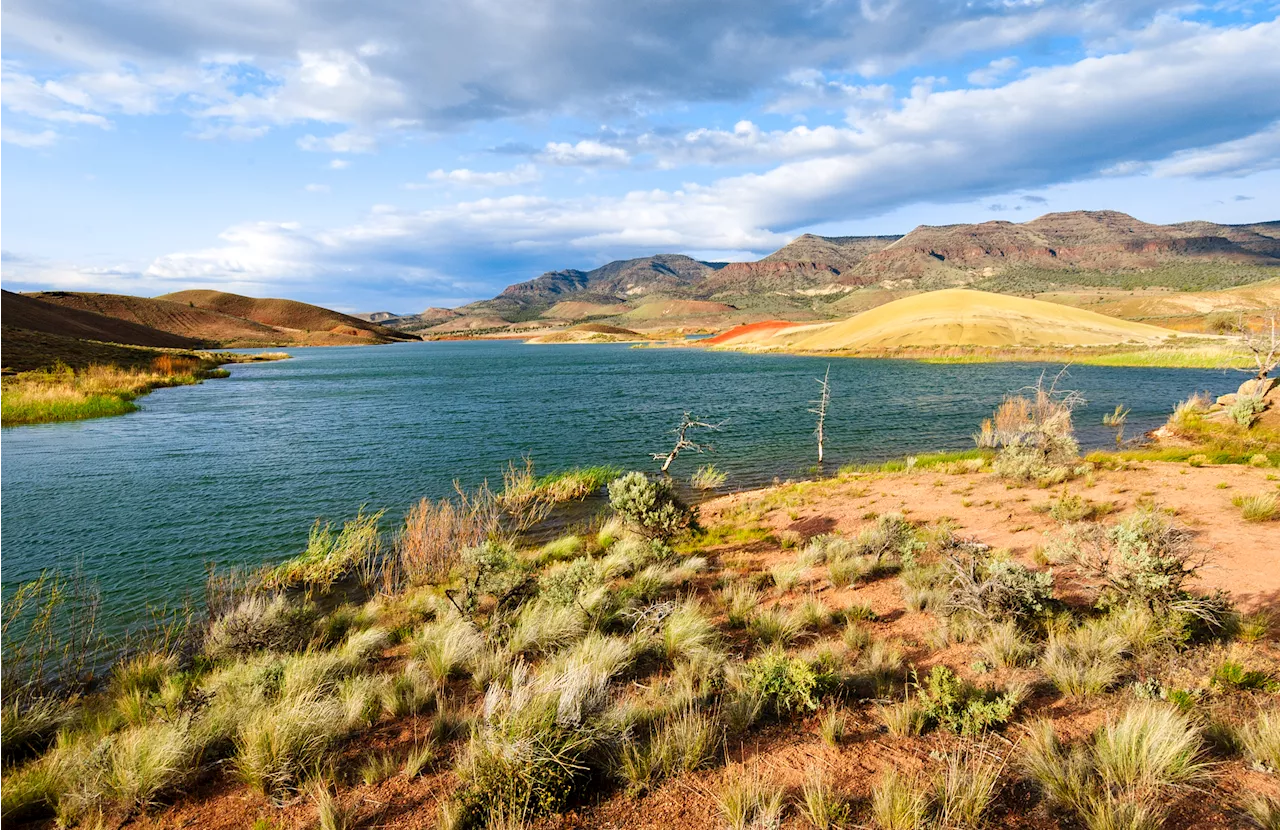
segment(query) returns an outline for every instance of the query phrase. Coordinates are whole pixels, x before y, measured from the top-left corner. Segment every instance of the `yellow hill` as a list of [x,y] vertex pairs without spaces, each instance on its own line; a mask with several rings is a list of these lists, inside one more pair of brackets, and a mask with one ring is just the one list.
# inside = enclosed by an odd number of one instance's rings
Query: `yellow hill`
[[974,346],[987,347],[1050,347],[1111,345],[1125,343],[1155,344],[1177,335],[1172,331],[1145,324],[1116,319],[1090,311],[1048,302],[966,289],[949,289],[914,295],[875,308],[788,344],[790,348],[803,351],[880,350],[904,347]]

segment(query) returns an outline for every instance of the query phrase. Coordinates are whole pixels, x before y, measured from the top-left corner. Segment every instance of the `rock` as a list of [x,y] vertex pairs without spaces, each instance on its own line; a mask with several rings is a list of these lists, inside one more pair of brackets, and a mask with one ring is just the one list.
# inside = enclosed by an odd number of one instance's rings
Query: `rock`
[[1216,404],[1220,406],[1227,407],[1231,406],[1236,402],[1238,395],[1234,393],[1220,396],[1216,400]]
[[1237,391],[1237,396],[1242,397],[1266,397],[1271,392],[1276,389],[1279,381],[1275,378],[1265,378],[1260,380],[1255,378],[1244,382]]

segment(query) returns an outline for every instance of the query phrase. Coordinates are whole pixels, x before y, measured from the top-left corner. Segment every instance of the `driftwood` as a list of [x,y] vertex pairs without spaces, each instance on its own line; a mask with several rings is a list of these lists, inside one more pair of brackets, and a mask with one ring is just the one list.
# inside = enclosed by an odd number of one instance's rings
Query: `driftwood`
[[816,408],[808,409],[810,413],[817,415],[817,422],[815,432],[817,440],[817,459],[819,464],[823,463],[825,436],[825,420],[830,398],[829,374],[830,366],[829,364],[823,378],[816,381],[820,386],[820,395],[818,399],[810,402]]
[[[1240,342],[1252,353],[1257,367],[1255,376],[1255,380],[1264,380],[1280,363],[1280,312],[1271,308],[1264,315],[1262,328],[1256,332],[1250,327],[1241,312],[1236,328]],[[1254,371],[1249,368],[1240,371]]]
[[663,461],[661,472],[666,473],[673,462],[682,451],[689,450],[698,453],[710,451],[714,449],[712,445],[698,443],[689,438],[689,430],[702,429],[713,431],[719,431],[724,424],[712,424],[698,420],[688,412],[684,412],[680,426],[673,431],[676,436],[676,443],[668,453],[651,453],[651,457],[656,461]]

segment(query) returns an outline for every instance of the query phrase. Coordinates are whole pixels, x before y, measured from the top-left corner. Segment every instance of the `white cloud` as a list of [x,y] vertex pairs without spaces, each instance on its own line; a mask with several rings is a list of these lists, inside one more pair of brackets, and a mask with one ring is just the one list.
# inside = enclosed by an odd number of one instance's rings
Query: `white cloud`
[[582,140],[574,144],[563,142],[548,142],[538,157],[542,162],[564,166],[625,166],[631,162],[630,154],[623,148],[607,145],[594,140]]
[[263,126],[253,127],[239,124],[205,124],[198,131],[188,134],[193,138],[200,140],[250,141],[261,137],[269,131],[269,127]]
[[[428,174],[430,183],[485,187],[500,187],[515,186],[535,182],[541,179],[541,174],[533,164],[522,164],[510,170],[488,172],[476,171],[464,168],[451,170],[438,169]],[[409,183],[403,186],[409,190],[423,189],[432,184]]]
[[1020,62],[1018,58],[1010,56],[993,60],[985,67],[969,73],[966,79],[972,84],[980,86],[990,86],[995,84],[1018,66]]
[[1267,129],[1253,135],[1203,148],[1197,148],[1178,152],[1168,159],[1153,165],[1154,174],[1162,177],[1185,176],[1193,177],[1216,176],[1241,176],[1265,170],[1280,168],[1280,122],[1275,122]]
[[1204,170],[1254,163],[1271,153],[1280,102],[1271,92],[1280,85],[1280,22],[1204,33],[1156,48],[1086,59],[1072,65],[1034,71],[999,88],[931,91],[926,88],[851,127],[766,132],[747,121],[728,131],[693,131],[683,141],[712,158],[787,158],[769,171],[670,190],[636,190],[620,196],[553,199],[525,194],[473,200],[417,212],[382,206],[353,226],[321,231],[263,223],[235,227],[223,235],[223,246],[158,258],[146,273],[195,280],[238,274],[295,279],[306,273],[348,274],[352,268],[411,269],[403,263],[482,251],[532,254],[563,251],[767,250],[787,240],[789,229],[816,222],[865,217],[918,201],[960,201],[1090,177],[1124,164],[1165,165],[1170,174],[1195,175]]
[[55,131],[48,129],[35,133],[5,127],[0,127],[0,139],[4,142],[27,148],[38,148],[51,146],[59,140],[59,136]]
[[314,183],[309,183],[302,188],[307,192],[314,193],[330,193],[330,186],[326,184]]
[[378,143],[373,135],[349,130],[331,136],[319,137],[309,134],[299,139],[297,143],[299,148],[307,151],[354,154],[375,152]]
[[348,168],[350,165],[350,161],[346,159],[336,158],[330,160],[327,166],[331,169],[336,170],[342,170]]

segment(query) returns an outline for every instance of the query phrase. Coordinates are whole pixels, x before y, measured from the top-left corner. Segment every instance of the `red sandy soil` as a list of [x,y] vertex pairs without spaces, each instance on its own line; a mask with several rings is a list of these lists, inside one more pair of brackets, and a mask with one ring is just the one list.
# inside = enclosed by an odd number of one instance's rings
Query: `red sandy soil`
[[[853,800],[853,827],[868,827],[871,785],[888,769],[910,772],[935,768],[937,753],[972,744],[939,731],[913,738],[895,738],[882,731],[873,701],[845,703],[846,737],[837,747],[826,746],[818,735],[818,714],[757,729],[744,743],[728,747],[728,764],[668,781],[641,798],[606,784],[574,811],[537,822],[537,828],[639,830],[717,830],[723,826],[713,797],[727,777],[751,774],[785,785],[793,802],[809,767],[824,769],[835,789]],[[719,498],[702,505],[703,524],[760,525],[801,540],[826,532],[854,533],[872,524],[878,514],[898,510],[919,523],[952,518],[961,535],[1009,549],[1026,562],[1058,523],[1031,507],[1058,495],[1061,490],[1009,485],[988,473],[947,474],[934,469],[892,474],[856,474],[797,487],[787,485]],[[1201,587],[1228,589],[1245,610],[1278,607],[1280,594],[1280,523],[1245,523],[1229,502],[1234,494],[1275,491],[1275,473],[1237,466],[1192,468],[1180,463],[1131,463],[1126,470],[1097,470],[1090,481],[1071,481],[1069,491],[1116,507],[1108,522],[1146,500],[1162,506],[1193,531],[1207,556]],[[1003,685],[1017,678],[1039,683],[1019,720],[1048,716],[1064,739],[1081,739],[1134,697],[1126,688],[1080,701],[1065,700],[1046,687],[1036,669],[1003,669],[977,674],[974,646],[961,644],[936,649],[927,642],[938,622],[931,614],[906,612],[897,580],[891,577],[835,590],[817,568],[786,594],[773,589],[763,603],[787,606],[813,595],[833,609],[865,603],[880,617],[871,625],[875,637],[896,642],[917,669],[943,662],[974,683]],[[410,830],[435,826],[439,807],[457,785],[447,760],[463,750],[465,738],[453,739],[433,772],[411,782],[399,776],[372,787],[355,781],[354,769],[371,751],[405,750],[429,730],[430,715],[382,724],[348,748],[337,768],[347,770],[339,801],[356,812],[355,826]],[[187,795],[179,804],[132,818],[127,825],[143,828],[245,828],[261,816],[280,828],[314,827],[315,807],[304,797],[279,808],[236,782],[228,769]],[[1176,792],[1166,828],[1244,828],[1237,804],[1252,793],[1280,796],[1280,780],[1237,759],[1215,759],[1211,785]],[[1010,763],[987,826],[1031,830],[1071,830],[1078,825],[1048,813],[1015,769],[1018,726],[990,738],[989,749]],[[713,565],[694,587],[711,610],[715,579],[727,572],[753,573],[796,556],[772,538],[757,542],[723,544],[706,551]],[[1225,645],[1174,656],[1166,671],[1190,689],[1229,655],[1272,673],[1280,672],[1280,649],[1269,639],[1250,645]],[[1269,697],[1261,692],[1231,698],[1229,711],[1213,714],[1239,723]],[[448,694],[456,702],[478,703],[479,694],[464,681],[455,681]],[[793,805],[784,816],[783,828],[808,827]],[[730,634],[731,651],[745,649],[745,634]]]
[[716,345],[743,335],[763,331],[775,331],[799,325],[793,322],[777,320],[770,320],[755,323],[740,325],[727,330],[713,337],[702,341],[703,344]]

